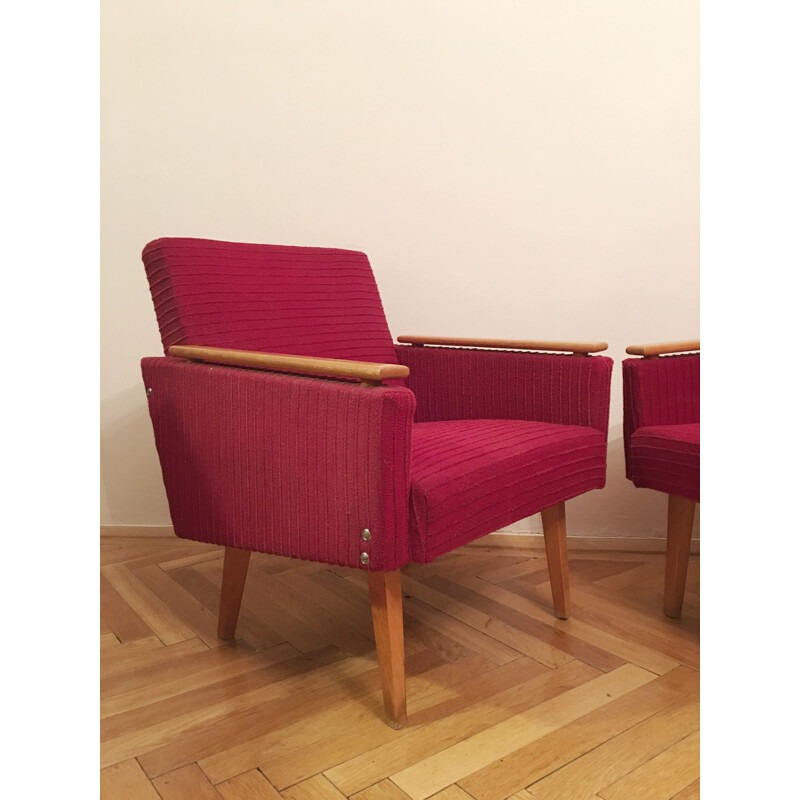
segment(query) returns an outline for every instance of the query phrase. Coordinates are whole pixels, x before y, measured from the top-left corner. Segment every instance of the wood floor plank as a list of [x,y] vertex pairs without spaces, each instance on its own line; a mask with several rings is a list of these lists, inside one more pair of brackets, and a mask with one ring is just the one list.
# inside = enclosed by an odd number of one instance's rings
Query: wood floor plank
[[[348,680],[373,666],[367,662],[351,662],[345,667],[343,654],[335,648],[331,647],[268,668],[271,674],[264,676],[264,683],[256,689],[247,689],[242,695],[245,699],[235,705],[221,705],[228,712],[219,718],[213,717],[182,729],[179,734],[167,738],[162,742],[151,743],[139,759],[147,774],[152,777],[225,750],[269,732],[306,714],[308,709],[297,698],[301,696],[312,704],[316,701],[325,702],[328,694],[327,684],[338,677]],[[226,776],[231,777],[250,768],[253,764]]]
[[115,564],[102,567],[102,573],[116,590],[163,643],[167,645],[195,638],[194,631],[178,619],[172,609],[164,603],[149,589],[142,584],[130,571],[125,564]]
[[153,784],[163,800],[221,800],[221,796],[195,763],[154,779]]
[[128,759],[102,769],[100,773],[100,800],[160,800],[159,795],[135,759]]
[[700,779],[698,778],[675,795],[671,800],[700,800]]
[[[495,614],[491,615],[484,610],[464,600],[456,585],[441,577],[433,577],[424,583],[407,577],[404,581],[404,591],[428,605],[439,610],[479,632],[485,633],[522,654],[552,668],[565,664],[574,657],[553,646],[549,642],[536,637],[524,629],[505,624],[502,618]],[[447,589],[453,591],[442,591],[441,586]],[[587,659],[583,659],[586,663],[590,663]]]
[[[194,751],[201,747],[205,755],[198,762],[215,783],[258,766],[267,753],[289,750],[300,743],[310,745],[334,731],[345,729],[345,719],[363,718],[382,723],[380,689],[376,659],[354,656],[266,688],[251,699],[258,701],[249,709],[242,708],[207,731],[202,742],[193,742]],[[409,679],[441,662],[428,652],[408,657],[406,665]],[[142,765],[151,775],[149,757],[143,756]]]
[[[179,584],[217,618],[220,598],[220,586],[190,566],[174,568],[170,573],[170,577]],[[236,639],[241,639],[256,650],[271,647],[287,639],[272,629],[259,617],[246,608],[241,608],[236,629]],[[222,573],[223,562],[221,558],[214,565],[211,572],[219,577]]]
[[[110,652],[104,653],[101,666],[101,694],[105,691],[105,687],[116,678],[139,668],[146,668],[162,660],[170,660],[175,652],[163,644],[155,635],[147,638],[121,643],[119,647]],[[174,648],[182,648],[186,647],[196,650],[207,650],[206,646],[199,640],[196,639],[170,646]]]
[[[259,763],[260,768],[279,789],[341,763],[364,751],[364,742],[369,742],[373,748],[384,743],[396,742],[424,720],[436,719],[474,704],[480,696],[490,692],[495,703],[504,683],[512,680],[516,693],[515,702],[525,695],[527,687],[519,682],[519,675],[526,674],[533,679],[537,676],[550,675],[549,671],[537,662],[524,659],[495,669],[505,671],[504,679],[493,675],[490,690],[478,675],[474,677],[458,663],[446,663],[408,681],[408,688],[415,701],[410,705],[408,726],[402,731],[394,731],[374,715],[356,717],[350,725],[344,726],[338,718],[337,725],[325,738],[316,738],[311,748],[309,738],[304,736],[290,748],[283,747]],[[324,722],[314,719],[315,731],[325,726]],[[461,692],[453,691],[460,681],[466,684]],[[480,695],[470,690],[473,684]],[[480,663],[481,657],[472,657]],[[378,777],[386,777],[387,771]]]
[[190,629],[196,637],[201,639],[208,647],[217,647],[224,643],[217,637],[217,615],[209,610],[178,583],[156,563],[131,570],[134,576],[156,596],[172,609],[174,615]]
[[658,678],[561,727],[556,730],[473,773],[458,783],[477,800],[502,800],[604,743],[604,742],[650,717],[696,689],[696,675],[686,668],[680,667],[672,672]]
[[467,792],[457,785],[452,785],[430,797],[430,800],[475,800]]
[[[196,702],[213,702],[215,692],[226,692],[229,697],[246,690],[246,686],[258,686],[271,679],[275,674],[266,668],[299,657],[297,651],[286,642],[273,648],[255,653],[243,652],[241,647],[229,647],[219,648],[173,662],[176,669],[148,675],[146,671],[139,671],[137,685],[123,692],[119,692],[101,702],[101,719],[114,716],[127,718],[127,728],[136,728],[146,720],[149,724],[158,719],[173,716],[183,706]],[[251,683],[241,678],[252,673],[259,673]]]
[[[585,588],[575,588],[572,593],[573,605],[573,616],[596,628],[659,653],[694,669],[699,668],[699,641],[696,633],[682,631],[679,623],[665,618],[662,612],[660,620],[653,609],[647,613],[626,604],[625,600],[606,590],[598,591],[596,586],[590,591]],[[511,592],[537,603],[543,602],[537,589],[515,579],[502,584]]]
[[[172,676],[186,674],[186,663],[200,658],[205,658],[210,651],[199,639],[192,639],[168,646],[163,645],[160,640],[154,639],[156,646],[133,649],[131,643],[120,646],[130,648],[126,654],[104,656],[101,674],[101,700],[103,700],[152,685],[154,681]],[[211,657],[217,662],[225,653]],[[146,644],[146,639],[136,643]]]
[[601,674],[596,670],[578,661],[573,661],[555,670],[540,672],[526,679],[525,674],[530,675],[530,665],[538,662],[522,661],[496,667],[490,674],[490,684],[500,688],[505,684],[504,676],[512,680],[511,685],[500,691],[485,690],[471,703],[465,707],[448,709],[449,713],[425,724],[414,725],[412,716],[410,726],[403,735],[383,744],[371,744],[362,753],[326,771],[326,775],[345,793],[349,795],[380,780],[414,765],[533,706],[538,705],[571,689],[586,683]]
[[100,603],[103,610],[103,620],[108,626],[109,630],[115,633],[121,642],[132,641],[149,637],[154,635],[153,631],[111,584],[105,576],[101,574],[100,579]]
[[628,800],[634,796],[638,800],[668,800],[699,778],[699,763],[700,733],[696,731],[632,772],[598,793],[603,800]]
[[[265,569],[262,561],[252,557],[242,601],[242,608],[252,613],[263,621],[269,628],[277,633],[301,652],[313,652],[329,645],[337,646],[333,637],[324,631],[308,626],[292,610],[289,603],[281,602],[279,586],[269,580],[270,572]],[[221,584],[221,572],[215,569],[202,570],[202,574],[212,580],[218,588]],[[207,565],[202,564],[195,568],[199,570]]]
[[460,581],[463,585],[477,593],[482,594],[516,611],[529,616],[548,626],[567,632],[573,636],[652,672],[663,674],[679,666],[679,662],[659,652],[637,644],[588,624],[578,617],[574,616],[567,620],[559,620],[536,603],[510,591],[504,587],[493,585],[476,578],[467,578]]
[[[228,691],[228,684],[221,685],[219,695],[204,703],[186,703],[177,715],[127,732],[103,744],[104,753],[136,751],[147,774],[152,777],[200,755],[218,752],[238,741],[247,740],[256,731],[272,730],[291,720],[303,718],[314,705],[334,702],[354,684],[363,686],[363,691],[373,688],[366,674],[376,670],[375,664],[368,659],[344,659],[334,650],[323,650],[316,661],[302,656],[271,666],[255,688],[251,688],[246,675],[232,680],[248,682],[245,692]],[[222,777],[229,778],[258,764],[250,764]],[[302,699],[308,701],[309,707],[299,701],[298,690],[302,690]],[[331,685],[337,679],[341,682],[333,694]]]
[[[623,659],[571,635],[564,627],[554,625],[555,617],[545,622],[536,619],[474,590],[462,582],[439,576],[435,576],[425,583],[446,595],[455,598],[464,606],[479,609],[493,620],[500,620],[507,624],[511,634],[510,641],[519,638],[519,632],[523,633],[531,640],[541,644],[546,643],[550,652],[558,653],[563,660],[565,656],[578,659],[605,672],[615,669],[625,663]],[[550,662],[549,666],[556,666]],[[536,657],[529,653],[525,654]]]
[[[699,795],[699,753],[690,745],[699,725],[699,558],[690,559],[683,618],[671,622],[661,612],[663,554],[591,550],[572,555],[573,613],[568,621],[554,619],[544,548],[480,546],[462,548],[427,565],[409,565],[403,569],[409,723],[398,732],[384,724],[365,575],[362,571],[254,553],[235,640],[223,644],[214,636],[221,577],[221,548],[168,537],[101,540],[101,785],[118,796],[154,800],[158,783],[168,795],[231,800],[271,800],[290,796],[366,800],[445,800],[601,800],[645,796],[695,800]],[[618,681],[605,692],[603,680]]]
[[517,650],[510,647],[430,605],[412,597],[404,596],[404,615],[415,619],[453,639],[462,643],[473,652],[481,654],[498,664],[506,663],[518,659],[521,653]]
[[285,800],[347,800],[347,798],[343,795],[322,775],[317,775],[309,779],[287,789],[282,793]]
[[654,674],[632,665],[626,664],[589,682],[523,712],[402,771],[391,776],[392,780],[415,800],[423,800],[436,792],[541,737],[561,726],[607,703],[610,699],[630,691],[656,678]]
[[217,562],[221,571],[224,554],[224,549],[221,547],[215,547],[214,549],[203,552],[194,552],[191,554],[159,561],[159,566],[165,571],[170,571],[181,568],[212,562]]
[[393,783],[389,780],[385,779],[357,793],[350,796],[350,800],[411,800],[408,796]]
[[282,800],[280,793],[269,782],[264,775],[257,770],[252,770],[218,784],[215,787],[225,800]]
[[528,791],[535,800],[580,800],[598,794],[600,790],[621,779],[662,752],[692,733],[697,727],[699,720],[699,702],[695,692],[677,701],[665,709],[613,738],[528,787]]

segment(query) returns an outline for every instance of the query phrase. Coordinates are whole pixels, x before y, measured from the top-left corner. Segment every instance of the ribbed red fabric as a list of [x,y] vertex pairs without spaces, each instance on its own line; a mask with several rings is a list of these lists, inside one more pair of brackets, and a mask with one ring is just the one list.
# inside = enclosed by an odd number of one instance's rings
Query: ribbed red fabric
[[[369,570],[393,570],[408,562],[408,511],[410,438],[415,402],[410,390],[398,387],[370,388],[347,382],[193,363],[171,358],[146,358],[141,362],[145,385],[152,390],[148,402],[175,534],[184,538],[345,566],[361,567],[360,552],[369,553]],[[372,531],[369,543],[360,538],[363,527]]]
[[149,243],[142,253],[165,352],[171,344],[197,345],[389,363],[396,363],[394,348],[375,280],[367,256],[360,252],[337,249],[248,244],[189,238],[162,238]]
[[632,434],[630,448],[630,478],[637,487],[650,488],[700,502],[700,423],[690,424],[641,427]]
[[411,369],[406,382],[417,398],[416,422],[464,419],[514,419],[590,427],[607,435],[612,359],[605,357],[576,357],[564,355],[526,352],[478,350],[460,348],[396,346],[398,361]]
[[624,423],[623,428],[627,476],[636,486],[656,489],[699,501],[700,354],[686,354],[648,359],[640,358],[623,360]]
[[604,485],[606,472],[606,435],[594,428],[514,420],[469,420],[416,423],[412,430],[410,539],[412,560],[426,563],[440,555],[510,523]]

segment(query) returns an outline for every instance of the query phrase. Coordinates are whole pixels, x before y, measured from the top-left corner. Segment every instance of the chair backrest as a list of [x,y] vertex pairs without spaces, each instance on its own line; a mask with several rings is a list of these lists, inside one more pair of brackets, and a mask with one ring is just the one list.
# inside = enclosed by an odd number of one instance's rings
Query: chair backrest
[[162,238],[149,243],[142,254],[164,349],[176,344],[197,345],[389,363],[398,363],[372,269],[365,254],[350,250],[237,243],[193,238]]

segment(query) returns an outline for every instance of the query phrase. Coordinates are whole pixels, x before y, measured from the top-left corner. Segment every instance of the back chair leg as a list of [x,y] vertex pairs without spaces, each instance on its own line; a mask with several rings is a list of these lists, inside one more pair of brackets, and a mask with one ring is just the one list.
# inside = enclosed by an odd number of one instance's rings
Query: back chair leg
[[567,551],[565,505],[563,502],[542,510],[541,514],[550,581],[553,598],[555,616],[561,619],[569,618],[571,608]]
[[664,614],[674,619],[680,617],[684,598],[692,532],[696,505],[694,501],[675,495],[669,495],[664,598]]
[[225,550],[218,622],[218,638],[228,640],[234,637],[242,600],[251,551],[226,546]]
[[401,574],[400,569],[389,572],[368,572],[368,581],[375,640],[385,708],[390,726],[395,729],[401,729],[407,721],[406,699]]

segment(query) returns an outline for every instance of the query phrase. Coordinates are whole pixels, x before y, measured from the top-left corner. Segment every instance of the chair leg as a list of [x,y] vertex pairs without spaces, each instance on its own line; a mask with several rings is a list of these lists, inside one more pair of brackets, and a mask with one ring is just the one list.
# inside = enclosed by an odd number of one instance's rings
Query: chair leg
[[566,534],[565,504],[563,502],[541,511],[546,553],[554,606],[555,616],[561,619],[567,619],[570,614],[571,604],[570,597]]
[[375,640],[385,708],[390,726],[395,729],[401,729],[407,721],[406,700],[404,646],[401,578],[400,570],[386,572],[368,572],[368,581]]
[[227,546],[225,550],[221,591],[218,620],[218,638],[228,640],[234,637],[240,609],[251,552]]
[[696,506],[694,501],[675,495],[669,495],[664,598],[664,614],[674,619],[680,617],[684,597],[693,524]]

